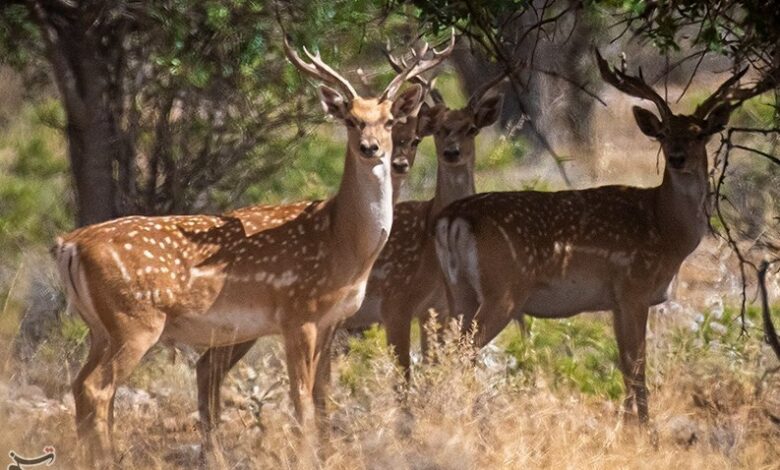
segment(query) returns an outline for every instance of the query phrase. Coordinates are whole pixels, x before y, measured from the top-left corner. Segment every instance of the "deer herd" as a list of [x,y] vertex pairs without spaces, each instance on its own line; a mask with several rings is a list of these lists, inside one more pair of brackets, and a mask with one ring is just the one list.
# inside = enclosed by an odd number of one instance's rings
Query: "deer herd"
[[[320,83],[319,94],[325,112],[347,127],[343,176],[336,194],[329,200],[245,207],[222,215],[127,217],[78,229],[58,239],[54,252],[69,302],[90,328],[89,357],[73,383],[78,436],[87,442],[88,458],[97,463],[112,458],[113,403],[118,384],[127,378],[151,347],[158,343],[182,343],[204,350],[196,368],[203,463],[225,464],[215,430],[220,416],[220,387],[227,373],[263,335],[282,335],[292,398],[301,436],[312,436],[326,421],[331,341],[337,327],[360,328],[375,322],[382,323],[407,380],[410,376],[410,331],[413,318],[425,319],[433,309],[443,317],[458,318],[478,348],[488,344],[512,319],[524,315],[559,319],[587,311],[612,310],[620,366],[626,386],[625,411],[648,421],[648,405],[645,381],[645,333],[649,307],[661,303],[683,260],[697,247],[707,228],[708,165],[706,143],[726,126],[731,112],[749,93],[737,86],[741,73],[728,80],[691,115],[678,115],[642,78],[611,67],[596,53],[601,78],[627,95],[654,103],[657,113],[634,106],[634,117],[642,133],[659,141],[665,160],[662,185],[652,188],[613,186],[554,192],[475,192],[476,135],[500,117],[504,96],[495,90],[505,76],[490,77],[461,110],[448,107],[424,73],[440,65],[454,51],[455,35],[440,51],[425,45],[408,53],[409,59],[386,55],[397,74],[378,97],[365,97],[318,55],[305,50],[305,60],[284,40],[285,55],[297,69]],[[402,184],[414,163],[419,142],[433,135],[438,166],[435,194],[432,200],[397,202]]]

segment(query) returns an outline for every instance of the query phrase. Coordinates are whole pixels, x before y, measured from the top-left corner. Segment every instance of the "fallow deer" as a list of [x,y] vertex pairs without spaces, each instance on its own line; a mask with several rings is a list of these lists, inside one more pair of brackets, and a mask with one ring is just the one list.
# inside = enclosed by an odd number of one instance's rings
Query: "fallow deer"
[[[392,131],[393,152],[391,160],[393,196],[393,205],[397,203],[404,185],[409,173],[413,167],[416,160],[418,146],[421,140],[425,136],[420,133],[426,126],[430,108],[421,101],[421,106],[416,113],[395,124]],[[425,88],[424,91],[423,98],[425,95]]]
[[[423,104],[426,116],[418,131],[420,135],[433,134],[438,163],[435,195],[431,200],[402,202],[396,205],[392,232],[388,241],[372,269],[364,301],[357,313],[345,321],[346,328],[357,329],[381,322],[385,326],[388,343],[393,348],[407,380],[410,378],[410,343],[412,319],[416,317],[424,323],[431,308],[446,314],[447,306],[445,292],[439,272],[432,233],[433,222],[439,211],[455,200],[474,194],[475,139],[481,129],[494,123],[499,117],[503,102],[503,94],[488,93],[506,77],[500,75],[484,83],[471,97],[463,109],[449,109],[434,90],[429,94],[436,103],[430,110]],[[425,350],[426,339],[423,335],[422,342]],[[394,66],[400,69],[400,62]]]
[[403,82],[444,60],[434,49],[432,59],[424,59],[427,44],[410,67],[397,75],[378,98],[361,98],[348,81],[321,60],[305,50],[310,62],[302,60],[285,39],[284,49],[291,62],[303,72],[340,90],[321,85],[319,91],[324,110],[347,125],[347,145],[344,171],[338,192],[329,200],[278,206],[254,206],[219,216],[128,217],[79,229],[58,239],[55,254],[69,301],[89,326],[91,343],[88,358],[73,384],[78,435],[86,440],[92,456],[103,461],[112,451],[113,400],[117,385],[127,378],[148,350],[159,341],[171,341],[209,348],[198,361],[197,370],[203,453],[206,458],[219,449],[211,431],[218,416],[219,386],[227,371],[261,335],[282,334],[286,353],[291,395],[297,420],[306,436],[312,428],[315,412],[322,413],[330,366],[328,358],[332,331],[343,318],[354,313],[362,301],[371,266],[387,240],[392,225],[391,130],[396,120],[402,120],[417,110],[423,89],[416,84],[400,93]]
[[632,109],[641,132],[659,141],[666,161],[661,186],[650,188],[611,186],[561,192],[498,192],[481,194],[457,201],[442,211],[436,222],[436,250],[446,285],[451,314],[463,317],[464,330],[476,325],[474,340],[478,348],[485,345],[522,312],[540,318],[565,318],[585,311],[612,310],[621,368],[627,392],[623,410],[632,414],[635,404],[640,423],[648,420],[645,378],[645,332],[649,306],[665,301],[665,291],[686,257],[696,248],[707,228],[708,163],[706,145],[711,136],[725,128],[732,110],[756,91],[751,89],[733,89],[742,74],[731,77],[691,115],[674,115],[666,101],[639,77],[630,76],[623,70],[613,70],[597,52],[597,64],[604,80],[626,94],[654,102],[661,119],[641,106]]
[[[217,424],[220,413],[220,406],[219,389],[225,377],[230,370],[251,348],[257,340],[252,341],[225,347],[211,348],[208,354],[203,356],[198,364],[199,387],[201,400],[200,404],[202,420],[208,423],[209,428]],[[397,120],[392,129],[392,140],[391,175],[393,195],[392,194],[393,206],[396,203],[409,172],[414,165],[418,146],[421,136],[418,135],[418,122],[425,119],[426,110],[418,110],[416,115],[412,114],[403,119]],[[250,215],[259,208],[251,207],[237,212],[247,211]]]

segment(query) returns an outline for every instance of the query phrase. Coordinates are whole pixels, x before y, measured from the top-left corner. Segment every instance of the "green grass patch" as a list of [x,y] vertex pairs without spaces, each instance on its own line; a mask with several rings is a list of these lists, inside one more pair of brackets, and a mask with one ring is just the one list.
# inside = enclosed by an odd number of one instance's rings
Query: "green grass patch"
[[512,139],[508,139],[503,136],[497,138],[490,132],[486,133],[481,133],[477,138],[477,148],[476,171],[495,170],[503,170],[520,160],[527,154],[527,144],[525,140],[520,138]]
[[363,332],[362,337],[351,337],[348,341],[348,351],[344,367],[342,368],[338,379],[340,384],[349,390],[353,395],[366,388],[364,386],[368,379],[372,376],[373,362],[381,355],[388,353],[386,336],[384,329],[376,325]]
[[623,381],[618,366],[618,352],[610,321],[589,317],[577,317],[560,320],[527,319],[528,335],[523,335],[519,327],[513,324],[500,335],[499,344],[514,361],[511,372],[522,379],[533,380],[533,375],[541,371],[546,371],[551,374],[552,384],[558,387],[570,387],[586,394],[618,399],[623,395]]

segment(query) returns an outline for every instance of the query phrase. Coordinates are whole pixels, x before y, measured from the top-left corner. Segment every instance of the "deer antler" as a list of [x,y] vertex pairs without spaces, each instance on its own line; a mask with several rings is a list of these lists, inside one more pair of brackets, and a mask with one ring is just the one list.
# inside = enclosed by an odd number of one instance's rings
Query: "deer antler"
[[312,55],[304,46],[303,50],[312,63],[305,62],[289,44],[286,34],[284,40],[284,49],[288,58],[294,65],[314,78],[333,85],[341,89],[347,96],[347,100],[352,100],[358,96],[357,92],[347,80],[333,69],[322,61],[319,51]]
[[[418,74],[410,79],[410,81],[420,84],[428,95],[432,98],[435,104],[443,104],[443,99],[440,93],[434,89],[435,77],[427,80]],[[385,48],[383,52],[394,71],[400,74],[409,67],[402,55],[399,59],[391,54],[391,45],[388,38]]]
[[762,79],[748,87],[733,87],[744,76],[748,69],[747,66],[728,79],[712,94],[700,104],[697,107],[694,115],[699,118],[704,119],[714,108],[720,104],[727,103],[732,110],[738,107],[744,102],[749,99],[772,89],[780,82],[780,67],[776,67],[764,75]]
[[670,118],[673,114],[666,100],[662,97],[649,85],[645,81],[640,67],[638,77],[630,76],[623,70],[612,69],[601,55],[596,48],[595,53],[598,66],[601,75],[604,80],[619,90],[631,96],[652,101],[656,106],[663,120],[665,121]]
[[380,97],[380,101],[392,99],[405,81],[414,79],[424,72],[435,67],[445,60],[452,52],[454,48],[456,37],[453,29],[451,35],[450,43],[444,50],[440,51],[432,49],[432,57],[428,59],[423,58],[430,48],[427,42],[423,44],[422,48],[418,51],[413,51],[414,59],[411,65],[406,64],[400,73],[390,82]]
[[476,107],[487,92],[497,85],[504,81],[508,75],[506,71],[504,71],[491,79],[483,83],[478,89],[474,91],[469,99],[467,106],[470,109],[475,109]]

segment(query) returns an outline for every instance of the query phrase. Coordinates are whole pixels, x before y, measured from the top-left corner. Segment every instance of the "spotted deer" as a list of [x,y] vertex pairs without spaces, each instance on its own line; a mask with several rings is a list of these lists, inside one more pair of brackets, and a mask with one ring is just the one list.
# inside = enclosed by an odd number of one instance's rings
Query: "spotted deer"
[[128,217],[79,229],[59,238],[54,251],[69,301],[89,326],[91,343],[87,361],[73,383],[78,434],[88,443],[90,457],[104,461],[112,454],[113,403],[117,385],[127,378],[148,350],[158,342],[177,342],[207,349],[197,363],[198,396],[204,459],[222,460],[218,443],[212,432],[219,416],[219,388],[228,370],[245,354],[258,337],[279,333],[283,337],[293,406],[304,436],[309,435],[316,415],[323,416],[330,369],[329,350],[332,331],[342,319],[354,313],[362,301],[371,267],[386,241],[392,226],[391,133],[394,124],[411,116],[418,107],[423,89],[417,84],[400,91],[404,82],[444,60],[435,49],[429,59],[426,44],[408,68],[397,74],[378,98],[362,98],[347,80],[321,60],[319,54],[306,53],[310,62],[303,60],[284,39],[284,49],[289,60],[303,73],[338,89],[323,85],[318,88],[324,110],[344,123],[347,129],[347,148],[342,179],[337,194],[328,200],[277,206],[255,206],[216,216]]
[[638,77],[611,68],[597,52],[597,64],[604,80],[625,94],[654,102],[660,117],[643,108],[633,107],[633,114],[642,133],[659,141],[666,162],[661,185],[653,188],[610,186],[559,192],[497,192],[481,194],[457,201],[442,211],[436,222],[436,251],[444,276],[451,313],[463,317],[464,330],[475,324],[474,341],[480,348],[496,336],[512,319],[524,313],[543,318],[565,318],[586,311],[611,310],[619,351],[619,361],[627,392],[623,409],[632,416],[635,404],[640,423],[648,420],[647,390],[645,384],[645,333],[649,306],[665,301],[666,290],[685,258],[697,247],[707,227],[708,164],[706,145],[711,136],[725,129],[732,110],[753,93],[734,86],[742,74],[732,77],[690,115],[674,115],[666,101],[642,80],[641,69]]
[[[432,83],[424,79],[421,74],[414,74],[408,81],[419,84],[422,88],[423,93],[418,109],[405,118],[395,123],[392,133],[393,151],[391,162],[393,190],[393,203],[396,204],[409,172],[413,166],[416,159],[418,146],[422,139],[428,135],[431,109],[424,101],[429,94],[436,100],[441,98],[437,91],[432,89]],[[448,46],[442,50],[435,53],[436,61],[427,63],[426,70],[430,70],[442,62],[451,54],[455,44],[455,36],[451,35]],[[384,53],[395,72],[400,74],[410,66],[404,58],[396,58],[391,55],[388,43],[388,49]],[[418,59],[419,52],[412,49],[411,54],[413,59]]]
[[[420,135],[433,134],[438,163],[435,196],[428,201],[407,201],[396,204],[393,226],[389,239],[371,271],[364,301],[357,313],[345,321],[345,327],[354,330],[381,322],[386,328],[388,344],[392,346],[406,378],[410,378],[410,343],[412,319],[416,317],[425,323],[431,308],[446,315],[447,306],[445,293],[438,267],[432,233],[433,222],[439,211],[455,200],[474,194],[475,139],[481,129],[494,123],[499,117],[503,102],[503,94],[489,93],[505,78],[502,74],[486,82],[471,96],[464,109],[449,109],[435,90],[428,94],[434,99],[435,105],[429,108],[424,103],[425,119],[421,118]],[[423,329],[422,343],[425,350],[427,340]]]
[[[408,175],[416,160],[418,146],[423,136],[420,132],[426,128],[430,108],[421,101],[421,105],[416,112],[409,116],[404,120],[395,123],[392,132],[393,151],[391,160],[393,197],[393,205],[397,203]],[[423,87],[423,100],[427,90]]]

